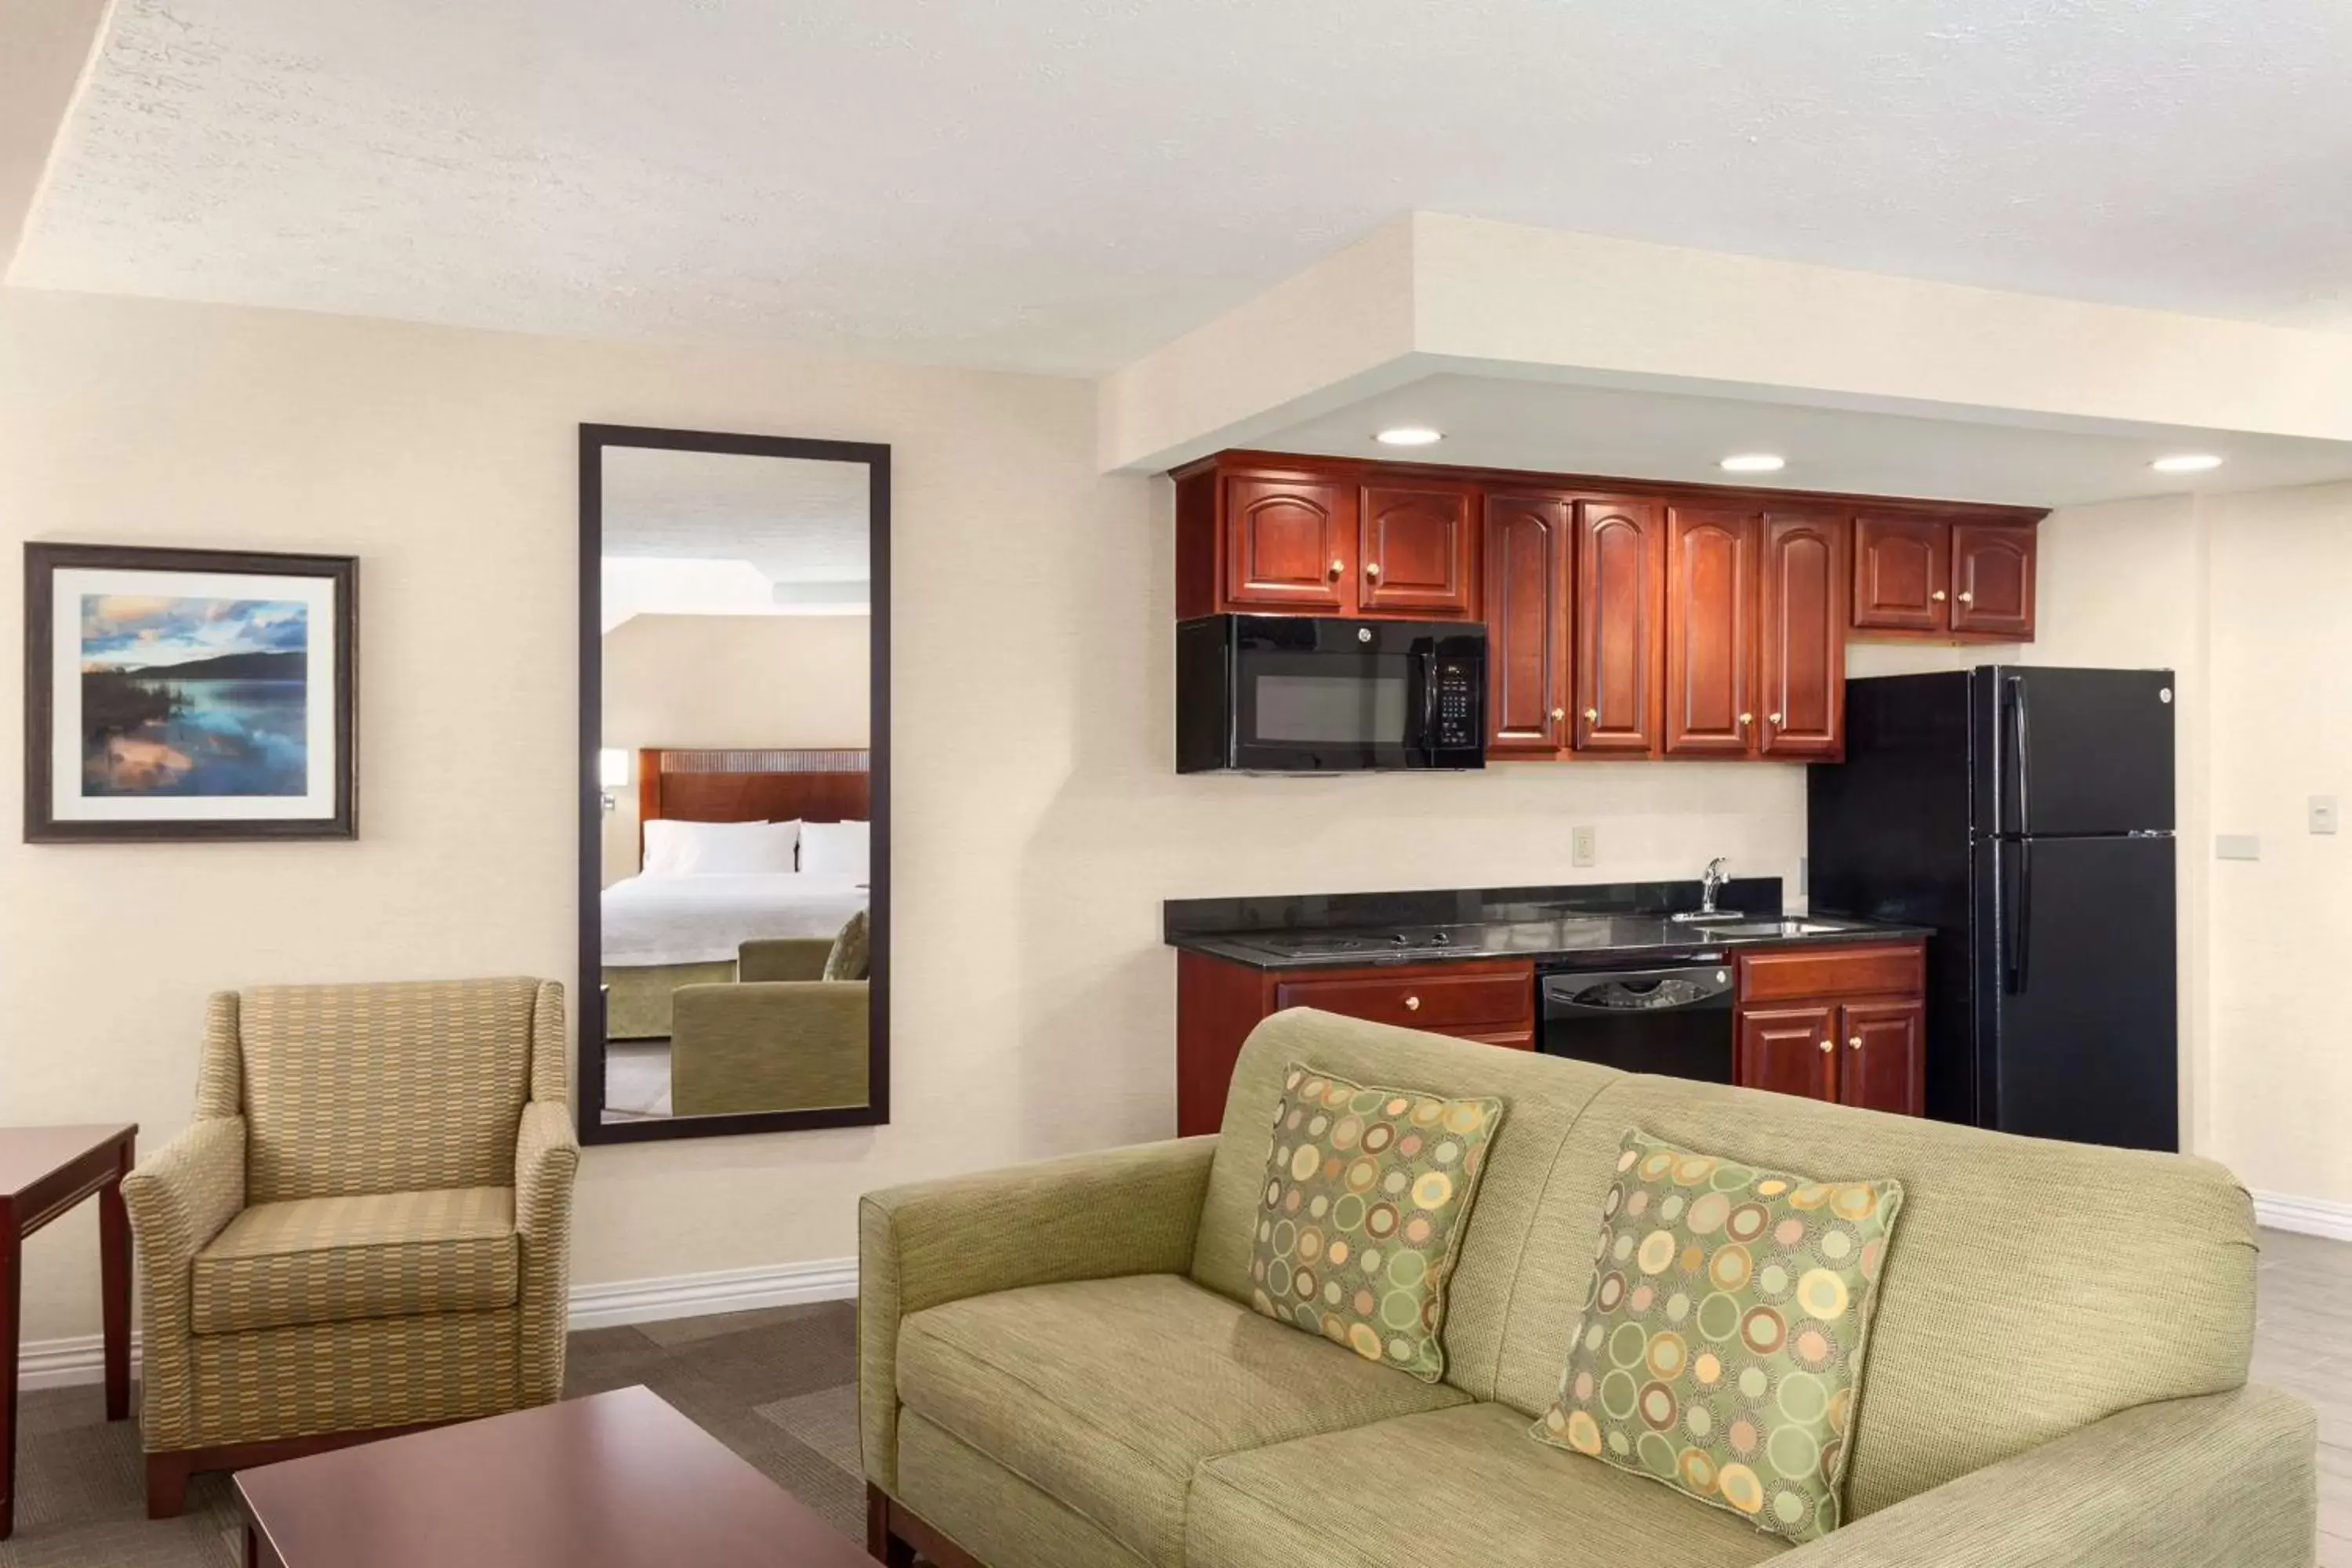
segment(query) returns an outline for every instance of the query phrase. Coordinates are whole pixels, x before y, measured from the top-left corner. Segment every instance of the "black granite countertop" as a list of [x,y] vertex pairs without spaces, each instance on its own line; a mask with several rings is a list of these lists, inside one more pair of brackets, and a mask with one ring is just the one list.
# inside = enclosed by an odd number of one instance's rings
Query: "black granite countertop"
[[1673,917],[1699,908],[1700,889],[1696,881],[1168,901],[1162,910],[1166,943],[1255,968],[1283,970],[1525,958],[1544,966],[1585,968],[1667,961],[1759,945],[1821,944],[1924,937],[1928,928],[1823,915],[1782,916],[1780,879],[1735,879],[1720,895],[1723,918],[1693,921]]

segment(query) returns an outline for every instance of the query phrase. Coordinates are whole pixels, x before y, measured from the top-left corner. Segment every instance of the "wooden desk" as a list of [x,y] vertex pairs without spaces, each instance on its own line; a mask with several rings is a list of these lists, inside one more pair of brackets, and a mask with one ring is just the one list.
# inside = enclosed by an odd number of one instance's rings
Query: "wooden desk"
[[125,1419],[130,1408],[131,1235],[120,1184],[134,1164],[136,1125],[97,1125],[0,1129],[0,1540],[13,1533],[23,1238],[94,1193],[100,1201],[105,1397],[109,1420]]
[[730,1568],[873,1568],[866,1552],[650,1391],[639,1386],[471,1421],[239,1471],[233,1484],[248,1520],[247,1562],[253,1568],[632,1568],[656,1563],[726,1564]]

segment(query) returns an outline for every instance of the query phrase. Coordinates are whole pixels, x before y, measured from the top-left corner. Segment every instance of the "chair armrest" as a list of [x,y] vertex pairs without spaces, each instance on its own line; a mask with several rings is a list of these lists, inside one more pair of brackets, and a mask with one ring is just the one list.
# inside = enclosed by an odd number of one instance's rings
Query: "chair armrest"
[[194,1393],[189,1350],[192,1329],[193,1260],[246,1205],[247,1125],[242,1116],[202,1118],[143,1159],[122,1182],[122,1196],[134,1230],[141,1283],[142,1427],[150,1451],[189,1447]]
[[819,981],[835,942],[832,937],[751,939],[739,944],[738,980],[748,983],[803,981]]
[[525,1103],[520,1123],[515,1166],[515,1215],[520,1242],[519,1340],[522,1401],[527,1405],[550,1402],[561,1396],[568,1326],[568,1250],[572,1194],[580,1151],[566,1106],[556,1100],[534,1100]]
[[672,993],[671,1106],[677,1116],[865,1105],[870,1100],[869,983],[795,981],[688,985]]
[[2315,1415],[2305,1405],[2273,1388],[2252,1384],[2225,1394],[2162,1401],[2132,1408],[1878,1511],[1775,1560],[1794,1568],[2151,1568],[2227,1563],[2232,1568],[2309,1568],[2316,1547]]
[[1188,1271],[1217,1139],[1214,1134],[1075,1156],[868,1194],[860,1204],[859,1310],[860,1405],[864,1461],[867,1479],[889,1490],[897,1484],[896,1343],[903,1317],[947,1302],[1028,1285],[1142,1274]]

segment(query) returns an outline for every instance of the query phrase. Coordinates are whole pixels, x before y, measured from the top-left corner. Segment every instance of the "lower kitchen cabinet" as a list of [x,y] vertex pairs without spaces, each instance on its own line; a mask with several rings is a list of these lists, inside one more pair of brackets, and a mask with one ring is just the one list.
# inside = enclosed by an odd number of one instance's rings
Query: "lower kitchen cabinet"
[[1924,1115],[1924,943],[1906,942],[1755,951],[1739,954],[1737,966],[1738,1006],[1734,1081],[1740,1085],[1897,1114]]
[[1389,964],[1344,969],[1265,970],[1189,951],[1178,952],[1177,1084],[1179,1136],[1218,1131],[1234,1065],[1250,1031],[1264,1018],[1286,1008],[1304,1005],[1371,1021],[1425,1030],[1507,1048],[1532,1050],[1536,1043],[1534,969],[1531,962],[1452,961],[1425,964]]

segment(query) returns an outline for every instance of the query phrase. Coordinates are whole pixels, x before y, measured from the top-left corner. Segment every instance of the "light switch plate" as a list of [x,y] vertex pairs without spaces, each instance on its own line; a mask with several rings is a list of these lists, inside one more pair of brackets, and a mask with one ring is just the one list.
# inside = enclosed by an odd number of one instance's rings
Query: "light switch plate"
[[2221,859],[2254,861],[2260,859],[2260,841],[2257,835],[2218,835],[2215,841],[2215,858]]
[[2308,798],[2308,831],[2315,835],[2326,834],[2331,835],[2338,832],[2338,813],[2336,797],[2330,795],[2315,795]]
[[1591,868],[1596,864],[1596,839],[1595,829],[1589,826],[1579,826],[1571,829],[1571,864],[1577,868]]

